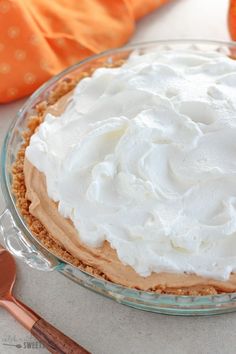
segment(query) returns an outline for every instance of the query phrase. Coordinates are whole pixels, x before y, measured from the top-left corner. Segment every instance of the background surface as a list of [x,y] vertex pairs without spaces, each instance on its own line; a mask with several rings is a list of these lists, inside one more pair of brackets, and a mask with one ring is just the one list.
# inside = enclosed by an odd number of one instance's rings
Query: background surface
[[[174,317],[143,312],[123,306],[80,287],[56,272],[44,273],[31,269],[21,262],[17,262],[18,266],[17,280],[15,292],[18,298],[26,303],[42,316],[95,354],[152,354],[156,353],[169,354],[183,354],[187,353],[198,354],[232,354],[236,352],[236,313],[210,317]],[[132,39],[132,43],[148,40],[176,38],[199,38],[225,40],[229,39],[226,25],[228,0],[176,0],[148,16],[138,23],[136,32]],[[37,353],[42,354],[47,353],[12,317],[0,308],[0,354],[10,354],[21,353],[30,354]],[[0,106],[0,143],[1,143],[8,127],[24,100],[20,100],[11,104]],[[0,211],[4,210],[4,202],[0,191]],[[13,346],[4,345],[4,343],[12,344]],[[17,344],[22,348],[17,348]]]

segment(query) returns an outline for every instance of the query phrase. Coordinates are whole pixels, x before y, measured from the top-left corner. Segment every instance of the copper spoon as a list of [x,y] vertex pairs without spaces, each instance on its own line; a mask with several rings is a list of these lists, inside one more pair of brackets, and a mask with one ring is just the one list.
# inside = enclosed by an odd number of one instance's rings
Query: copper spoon
[[28,307],[15,298],[12,294],[12,290],[15,282],[16,274],[16,265],[13,256],[5,249],[0,245],[0,305],[6,309],[36,338],[52,353],[71,354],[90,354],[87,350],[82,347],[43,319]]

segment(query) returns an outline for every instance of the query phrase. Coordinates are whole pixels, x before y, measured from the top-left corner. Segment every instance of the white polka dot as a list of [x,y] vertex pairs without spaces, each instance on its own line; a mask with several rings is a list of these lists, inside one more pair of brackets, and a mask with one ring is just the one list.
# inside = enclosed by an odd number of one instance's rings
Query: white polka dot
[[37,35],[33,34],[33,36],[32,34],[29,40],[30,44],[34,45],[38,45],[40,42],[39,37]]
[[10,10],[10,3],[7,1],[3,0],[1,1],[0,2],[0,13],[5,14]]
[[15,51],[14,55],[16,59],[16,60],[21,61],[23,61],[26,57],[26,52],[23,50],[18,49],[18,50]]
[[11,26],[13,27],[9,27],[8,32],[7,30],[8,36],[12,39],[14,39],[18,37],[20,33],[20,31],[19,27],[15,26]]
[[0,73],[3,74],[8,74],[10,72],[11,68],[9,64],[7,63],[0,63]]
[[59,38],[55,40],[57,45],[60,47],[64,47],[66,43],[65,39],[63,38]]
[[0,52],[4,50],[5,46],[3,43],[0,43]]
[[15,97],[18,92],[18,89],[13,87],[9,88],[7,90],[7,96],[11,97]]
[[32,84],[36,81],[36,77],[33,73],[29,72],[25,74],[24,77],[24,82],[27,84]]
[[48,70],[50,66],[49,67],[48,61],[47,61],[44,59],[43,58],[40,62],[40,68],[43,70]]

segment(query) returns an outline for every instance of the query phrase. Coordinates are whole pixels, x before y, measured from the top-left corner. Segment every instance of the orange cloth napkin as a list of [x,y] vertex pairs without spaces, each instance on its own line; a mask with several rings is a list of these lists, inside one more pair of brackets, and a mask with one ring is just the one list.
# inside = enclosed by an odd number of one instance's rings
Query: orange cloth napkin
[[229,30],[231,37],[235,42],[236,40],[236,0],[231,0],[230,3],[229,9],[228,22],[229,26]]
[[45,81],[68,66],[93,54],[98,53],[106,49],[121,46],[127,41],[134,31],[135,27],[135,21],[169,0],[45,0],[0,0],[0,103],[8,102],[30,94]]

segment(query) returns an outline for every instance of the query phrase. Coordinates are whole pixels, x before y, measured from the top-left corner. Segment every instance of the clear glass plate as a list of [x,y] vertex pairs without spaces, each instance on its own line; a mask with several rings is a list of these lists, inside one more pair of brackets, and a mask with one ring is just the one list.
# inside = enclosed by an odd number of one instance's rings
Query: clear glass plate
[[129,55],[134,51],[142,54],[148,52],[162,50],[191,49],[197,52],[212,51],[220,52],[227,56],[236,58],[236,45],[232,42],[227,42],[195,40],[171,40],[169,41],[158,41],[138,44],[108,51],[90,58],[72,66],[50,80],[36,91],[27,101],[19,111],[7,134],[2,148],[1,165],[1,183],[6,205],[6,209],[0,217],[0,231],[3,235],[6,247],[16,256],[24,260],[29,266],[44,271],[57,271],[81,285],[103,295],[113,299],[120,303],[140,309],[160,313],[178,315],[203,315],[224,313],[236,310],[236,293],[206,296],[186,296],[164,295],[151,292],[140,291],[124,287],[102,279],[95,277],[64,261],[45,248],[32,234],[26,224],[25,220],[16,206],[14,197],[11,191],[12,176],[11,173],[11,167],[16,157],[17,152],[22,142],[22,132],[26,129],[27,123],[27,118],[34,113],[36,105],[47,98],[50,92],[57,86],[59,81],[67,79],[69,77],[77,77],[80,73],[92,68],[99,67],[116,62],[116,61]]

